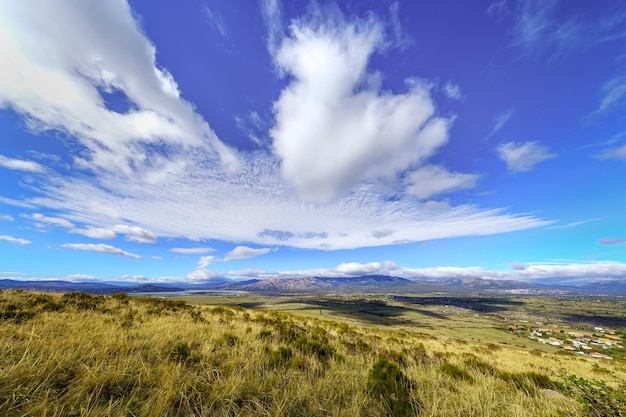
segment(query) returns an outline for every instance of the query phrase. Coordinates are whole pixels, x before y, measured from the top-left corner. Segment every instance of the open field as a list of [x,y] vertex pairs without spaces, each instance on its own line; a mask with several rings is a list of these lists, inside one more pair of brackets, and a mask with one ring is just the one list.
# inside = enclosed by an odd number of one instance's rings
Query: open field
[[[572,328],[595,339],[623,340],[623,301],[587,299],[575,300],[435,296],[342,296],[338,297],[286,296],[195,297],[187,302],[180,300],[130,297],[122,294],[106,297],[80,293],[56,294],[0,291],[0,344],[4,353],[0,365],[0,416],[229,416],[234,415],[273,416],[623,416],[626,411],[626,363],[617,347],[611,353],[613,359],[601,359],[569,353],[558,347],[528,339],[532,331],[553,329],[565,339]],[[594,323],[585,323],[589,314],[597,314],[603,331]],[[576,320],[559,321],[563,312]]]
[[613,299],[597,297],[532,297],[528,296],[508,297],[504,296],[432,294],[396,295],[296,295],[282,294],[276,295],[244,294],[240,295],[194,295],[176,296],[170,298],[200,305],[230,305],[256,309],[283,311],[306,317],[335,320],[352,325],[364,326],[421,335],[460,339],[467,341],[487,341],[541,349],[552,352],[558,350],[547,344],[541,344],[515,332],[501,331],[511,326],[525,326],[529,328],[540,328],[551,327],[565,332],[574,331],[592,334],[595,327],[599,327],[626,332],[626,299]]

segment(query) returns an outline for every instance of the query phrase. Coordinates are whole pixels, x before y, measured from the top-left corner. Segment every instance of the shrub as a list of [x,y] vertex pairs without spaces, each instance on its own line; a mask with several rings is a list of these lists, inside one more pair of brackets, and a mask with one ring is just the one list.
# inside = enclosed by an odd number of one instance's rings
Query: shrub
[[404,375],[398,365],[381,356],[374,364],[368,375],[367,390],[369,395],[382,400],[386,409],[390,415],[399,417],[413,415],[417,404],[412,397],[414,387],[414,383]]

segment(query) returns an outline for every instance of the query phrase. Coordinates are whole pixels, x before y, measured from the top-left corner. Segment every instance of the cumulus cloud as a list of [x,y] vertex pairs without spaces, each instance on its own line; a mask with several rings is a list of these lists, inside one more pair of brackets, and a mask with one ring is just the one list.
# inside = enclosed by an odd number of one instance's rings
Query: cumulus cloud
[[[55,130],[64,132],[77,140],[85,150],[74,159],[79,166],[90,169],[111,171],[127,176],[139,174],[149,179],[159,172],[179,169],[185,160],[182,156],[192,151],[206,154],[234,169],[239,164],[236,154],[221,142],[210,127],[180,95],[177,84],[167,71],[157,65],[155,48],[142,32],[126,0],[98,1],[82,4],[67,0],[52,3],[42,0],[27,5],[20,2],[4,2],[0,23],[0,108],[10,108],[25,118],[33,131]],[[103,93],[120,92],[133,104],[125,113],[108,109]],[[167,156],[151,151],[158,146],[167,146],[169,151]],[[27,163],[23,169],[40,170],[35,163]]]
[[[0,155],[0,167],[1,167],[13,170],[23,171],[37,173],[41,173],[45,171],[43,166],[35,162],[25,160],[8,158],[4,156]],[[0,109],[3,103],[0,100]]]
[[139,255],[127,252],[119,248],[104,244],[96,244],[69,243],[65,244],[62,244],[61,247],[66,248],[85,251],[90,251],[121,256],[128,257],[136,259],[141,259],[143,258]]
[[31,244],[31,241],[24,239],[6,235],[0,235],[0,241],[4,241],[21,245],[26,245]]
[[[531,216],[511,214],[499,209],[484,210],[470,205],[456,206],[427,202],[401,190],[388,190],[375,181],[387,179],[404,187],[400,179],[428,164],[427,160],[447,141],[450,121],[437,116],[427,83],[409,79],[405,92],[395,93],[381,89],[376,72],[367,68],[371,55],[384,48],[383,27],[375,19],[318,26],[305,19],[293,23],[289,38],[284,35],[279,1],[262,0],[277,65],[290,79],[275,105],[274,153],[259,151],[236,155],[222,146],[207,124],[180,95],[173,77],[156,64],[155,46],[142,34],[125,1],[91,2],[89,7],[64,0],[23,5],[14,3],[0,17],[0,60],[11,64],[0,66],[0,107],[14,109],[34,130],[58,129],[80,142],[67,148],[77,174],[70,177],[47,166],[46,176],[36,175],[28,182],[28,197],[21,201],[0,196],[0,202],[44,213],[55,213],[69,224],[56,225],[91,238],[112,239],[121,234],[128,240],[147,243],[156,241],[156,237],[198,240],[211,239],[269,247],[284,246],[330,250],[386,245],[461,236],[501,233],[547,225],[546,221]],[[105,90],[126,95],[132,106],[125,112],[110,111],[103,97]],[[337,196],[326,204],[303,202],[293,188],[317,198]],[[459,185],[471,182],[464,174],[448,173]],[[314,62],[320,57],[328,60],[328,68],[318,72]],[[316,166],[309,173],[297,164],[301,158]],[[229,155],[238,160],[240,169],[233,172],[230,168]],[[40,42],[31,41],[46,38],[46,55]],[[327,100],[329,112],[320,103]],[[298,106],[289,108],[289,100]],[[217,154],[225,164],[217,163]]]
[[394,178],[400,173],[426,160],[448,141],[448,131],[452,120],[436,117],[428,85],[414,80],[407,80],[407,91],[399,94],[381,90],[377,76],[367,69],[370,56],[383,46],[383,32],[381,24],[372,19],[362,21],[320,24],[313,21],[294,21],[291,25],[290,37],[285,37],[275,56],[276,65],[291,77],[291,81],[274,104],[275,124],[271,131],[274,153],[280,159],[283,178],[297,190],[301,197],[314,201],[328,201],[349,191],[364,181],[386,178]]
[[372,262],[364,264],[352,262],[350,263],[342,263],[337,266],[335,270],[341,274],[352,275],[361,275],[376,274],[380,273],[384,271],[383,265],[379,262]]
[[406,179],[407,187],[407,192],[416,196],[421,199],[427,199],[436,195],[475,187],[478,175],[473,174],[453,173],[440,166],[425,166],[411,173]]
[[535,141],[523,143],[511,142],[504,143],[498,146],[496,150],[499,156],[507,165],[509,172],[514,173],[526,172],[532,170],[536,164],[557,156],[549,152],[548,148]]

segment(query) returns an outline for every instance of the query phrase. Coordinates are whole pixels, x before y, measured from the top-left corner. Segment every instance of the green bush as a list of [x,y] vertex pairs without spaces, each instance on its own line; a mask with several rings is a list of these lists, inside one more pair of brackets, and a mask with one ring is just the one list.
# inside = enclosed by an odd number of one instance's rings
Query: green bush
[[380,357],[374,364],[368,375],[367,390],[370,396],[382,400],[385,408],[389,415],[397,417],[414,415],[418,404],[413,398],[414,383],[404,375],[399,366],[383,357]]

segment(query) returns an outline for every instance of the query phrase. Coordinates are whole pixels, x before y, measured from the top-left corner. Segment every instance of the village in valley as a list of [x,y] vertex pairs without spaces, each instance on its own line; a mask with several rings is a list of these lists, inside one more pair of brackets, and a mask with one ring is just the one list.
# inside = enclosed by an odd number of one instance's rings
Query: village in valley
[[521,336],[527,337],[540,343],[557,347],[575,354],[588,356],[594,358],[611,360],[615,358],[622,358],[626,357],[626,335],[624,332],[608,328],[598,327],[591,329],[577,329],[574,331],[555,324],[549,325],[546,327],[535,327],[529,324],[522,324],[520,325],[511,325],[507,327],[508,332]]

